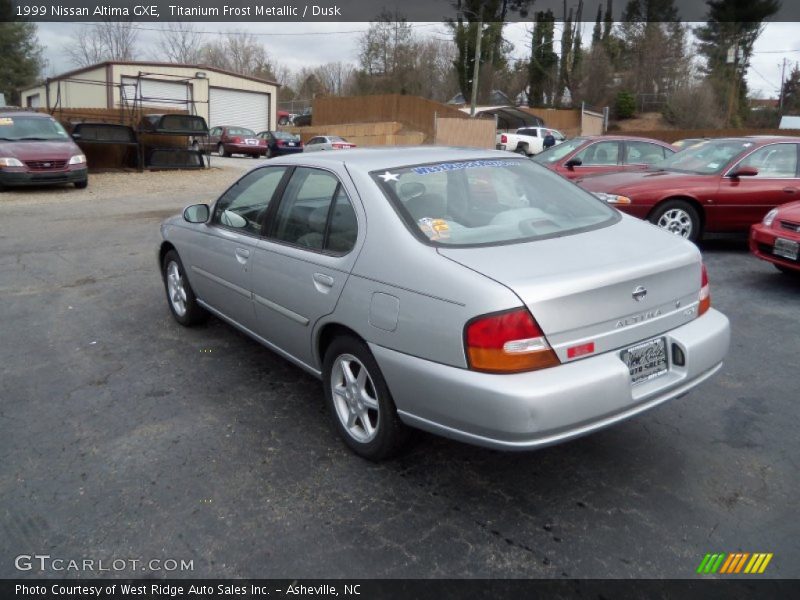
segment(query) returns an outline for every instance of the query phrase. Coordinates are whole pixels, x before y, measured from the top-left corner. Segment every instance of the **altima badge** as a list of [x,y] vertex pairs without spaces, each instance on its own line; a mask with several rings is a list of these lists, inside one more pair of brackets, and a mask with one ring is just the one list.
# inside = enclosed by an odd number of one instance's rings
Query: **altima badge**
[[638,286],[633,290],[632,295],[633,299],[638,302],[642,300],[647,294],[647,289],[642,286]]

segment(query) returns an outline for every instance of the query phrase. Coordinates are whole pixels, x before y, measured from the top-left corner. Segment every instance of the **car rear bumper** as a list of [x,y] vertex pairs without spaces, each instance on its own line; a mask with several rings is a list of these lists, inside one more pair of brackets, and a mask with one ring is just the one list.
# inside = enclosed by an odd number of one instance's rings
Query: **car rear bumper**
[[55,171],[30,171],[24,170],[14,171],[6,169],[0,170],[0,185],[11,187],[20,186],[29,186],[50,185],[70,183],[85,181],[88,177],[88,170],[85,168],[68,168],[70,169]]
[[303,152],[304,148],[302,147],[278,147],[272,150],[273,155],[278,156],[295,154]]
[[773,252],[775,241],[778,237],[798,242],[800,243],[800,235],[787,230],[786,231],[776,230],[765,226],[761,224],[756,224],[751,227],[749,239],[749,246],[752,253],[758,258],[794,270],[800,271],[800,260],[794,261],[787,258],[776,256]]
[[468,443],[506,450],[526,450],[558,443],[614,424],[686,393],[718,371],[728,350],[730,334],[728,318],[712,309],[704,315],[665,334],[669,348],[676,344],[686,356],[685,367],[671,364],[667,373],[652,380],[632,385],[628,369],[616,351],[534,372],[509,375],[486,374],[432,362],[373,345],[371,349],[388,383],[401,419],[409,425]]
[[233,153],[240,154],[254,154],[258,155],[265,154],[267,150],[266,146],[261,146],[242,144],[223,143],[226,152],[233,154]]

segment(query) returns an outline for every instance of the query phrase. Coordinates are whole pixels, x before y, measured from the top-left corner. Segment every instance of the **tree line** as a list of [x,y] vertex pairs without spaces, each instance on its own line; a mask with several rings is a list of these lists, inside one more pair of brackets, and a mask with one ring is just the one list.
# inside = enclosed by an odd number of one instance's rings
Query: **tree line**
[[[142,59],[211,66],[281,83],[279,102],[309,102],[318,95],[412,94],[444,102],[460,94],[468,102],[478,55],[478,103],[488,103],[500,92],[514,102],[534,107],[610,106],[615,117],[624,119],[640,111],[656,110],[680,127],[738,126],[762,117],[749,112],[746,76],[754,46],[767,20],[779,10],[780,0],[707,0],[707,23],[694,29],[679,20],[674,0],[626,0],[620,21],[615,22],[613,0],[600,3],[594,16],[584,14],[584,0],[565,0],[561,15],[550,10],[528,13],[535,5],[531,0],[453,0],[456,17],[447,21],[448,35],[426,33],[396,12],[385,11],[354,40],[358,58],[353,62],[339,61],[293,69],[270,54],[258,36],[244,31],[224,31],[210,40],[192,23],[169,23],[160,31],[155,49],[142,56],[138,25],[128,22],[102,22],[78,27],[64,52],[78,68],[107,60]],[[18,89],[34,82],[43,66],[42,48],[37,40],[35,24],[0,22],[0,91],[13,100]],[[514,58],[514,48],[503,35],[512,12],[529,23],[528,55]],[[784,112],[800,111],[800,73],[796,64],[783,88]],[[0,12],[6,8],[10,0],[0,0]]]

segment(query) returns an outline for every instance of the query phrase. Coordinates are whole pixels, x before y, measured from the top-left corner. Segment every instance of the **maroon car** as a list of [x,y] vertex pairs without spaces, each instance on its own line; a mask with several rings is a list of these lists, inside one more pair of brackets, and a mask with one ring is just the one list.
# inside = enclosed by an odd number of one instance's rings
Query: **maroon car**
[[73,183],[78,189],[86,188],[88,184],[88,174],[85,156],[60,124],[48,114],[31,112],[0,111],[0,191],[5,187]]
[[267,154],[267,144],[265,140],[261,139],[251,130],[247,128],[234,126],[217,126],[210,129],[208,138],[198,141],[208,153],[215,151],[222,157],[237,154],[247,155],[256,158]]
[[575,179],[588,175],[612,172],[644,170],[672,155],[677,149],[666,143],[654,139],[626,136],[584,136],[574,138],[536,155],[533,160],[569,179]]
[[747,231],[751,225],[761,220],[767,212],[775,207],[800,198],[800,138],[776,136],[712,139],[678,152],[645,172],[632,172],[592,176],[576,181],[579,185],[625,212],[644,219],[685,238],[696,241],[706,232],[726,232]]
[[749,243],[751,251],[756,257],[774,264],[780,271],[788,273],[793,272],[800,274],[800,201],[786,204],[767,213],[761,223],[755,224],[751,227]]

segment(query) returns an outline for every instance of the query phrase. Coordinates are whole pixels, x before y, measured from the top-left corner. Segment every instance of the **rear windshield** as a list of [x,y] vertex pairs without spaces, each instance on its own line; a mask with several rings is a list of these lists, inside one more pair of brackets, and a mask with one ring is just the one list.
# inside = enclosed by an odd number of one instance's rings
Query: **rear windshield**
[[425,164],[372,172],[371,176],[390,200],[409,227],[421,240],[436,245],[459,246],[492,245],[569,235],[612,224],[620,218],[617,212],[595,197],[550,171],[525,159],[504,158]]
[[548,164],[558,161],[565,157],[580,146],[586,141],[584,138],[575,138],[573,139],[552,147],[536,155],[532,160],[533,160],[539,163]]
[[0,140],[5,141],[36,140],[49,141],[54,140],[63,141],[69,138],[68,134],[60,124],[52,118],[46,117],[14,116],[0,116]]
[[273,134],[276,139],[291,141],[299,141],[300,137],[287,132],[277,131],[273,132]]
[[255,134],[252,130],[245,128],[235,127],[228,128],[228,135],[249,136],[255,136]]

